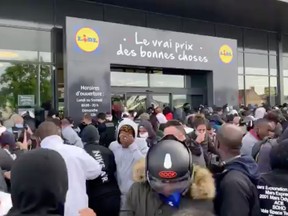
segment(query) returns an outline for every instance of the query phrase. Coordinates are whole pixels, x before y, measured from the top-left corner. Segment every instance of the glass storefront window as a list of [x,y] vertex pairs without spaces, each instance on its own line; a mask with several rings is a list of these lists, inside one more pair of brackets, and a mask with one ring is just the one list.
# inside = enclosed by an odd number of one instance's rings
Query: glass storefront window
[[284,35],[286,36],[283,36],[283,54],[287,56],[288,56],[288,35]]
[[243,74],[244,73],[243,62],[243,53],[238,52],[238,74]]
[[245,39],[244,47],[245,45],[245,51],[261,53],[267,53],[268,51],[268,36],[267,32],[263,31],[251,30],[246,29],[248,30],[245,30],[244,41]]
[[139,73],[121,72],[115,72],[111,71],[111,86],[125,86],[144,87],[148,87],[148,75],[144,73]]
[[244,77],[242,76],[238,76],[238,91],[239,89],[238,94],[238,103],[241,104],[245,104],[244,97],[245,97],[244,82]]
[[9,61],[9,60],[26,61],[32,61],[36,62],[38,57],[36,51],[28,51],[12,50],[8,50],[0,49],[0,60]]
[[287,57],[283,57],[283,74],[284,76],[288,76],[288,58]]
[[270,62],[270,75],[275,76],[277,76],[277,57],[275,56],[269,56]]
[[246,76],[245,79],[245,88],[246,104],[256,104],[260,105],[267,102],[267,97],[269,97],[269,94],[267,94],[267,89],[269,92],[269,83],[268,76]]
[[266,94],[269,93],[270,95],[270,105],[272,106],[276,105],[277,101],[277,94],[278,96],[277,88],[278,84],[277,86],[277,77],[270,77],[270,91],[268,92],[266,92]]
[[183,106],[187,101],[187,95],[177,95],[173,94],[172,97],[173,102],[172,103],[174,108],[179,109],[177,108],[182,108]]
[[152,95],[152,101],[156,103],[161,107],[165,107],[163,106],[166,105],[170,106],[170,104],[169,95]]
[[150,87],[160,87],[171,88],[169,87],[176,88],[184,88],[185,86],[185,76],[181,75],[174,75],[156,74],[150,74],[149,78],[150,80]]
[[[50,65],[43,65],[39,66],[38,64],[19,62],[20,63],[0,62],[0,108],[4,110],[5,113],[8,110],[12,111],[16,111],[18,104],[18,95],[34,95],[35,99],[35,106],[38,102],[40,104],[50,102],[51,104],[52,96],[51,73],[51,69]],[[40,72],[40,88],[39,92],[41,101],[37,102],[37,76],[39,70]]]
[[269,53],[275,55],[277,54],[278,47],[278,43],[277,34],[275,33],[269,33]]
[[[288,103],[288,87],[287,82],[288,84],[288,78],[285,78],[283,79],[284,83],[284,102]],[[286,86],[285,84],[286,82]]]
[[255,54],[245,53],[245,74],[248,75],[268,75],[268,56],[266,55],[261,55]]
[[[0,49],[11,50],[16,52],[21,51],[28,52],[28,53],[32,51],[37,52],[37,51],[42,52],[51,52],[51,32],[49,31],[44,31],[25,29],[18,28],[4,27],[0,27]],[[27,60],[26,58],[22,58],[21,60]],[[17,53],[23,55],[26,53]],[[38,59],[37,58],[37,54],[35,59],[32,60]],[[19,60],[17,59],[12,59],[15,60]]]
[[129,110],[133,110],[137,112],[140,111],[146,110],[147,108],[147,95],[141,94],[134,94],[132,95],[127,95],[126,100],[126,108],[129,112]]

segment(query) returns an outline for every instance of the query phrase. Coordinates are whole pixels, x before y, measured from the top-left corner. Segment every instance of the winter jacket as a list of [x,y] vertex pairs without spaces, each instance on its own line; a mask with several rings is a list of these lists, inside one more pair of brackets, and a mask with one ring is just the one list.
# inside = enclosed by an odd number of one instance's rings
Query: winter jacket
[[259,180],[258,167],[256,163],[251,156],[242,156],[236,158],[229,162],[223,167],[224,171],[216,176],[217,195],[214,201],[214,204],[216,215],[223,216],[259,216],[260,210],[257,190],[256,186]]
[[143,120],[139,122],[139,127],[144,127],[147,131],[149,135],[149,136],[146,140],[147,143],[149,147],[157,143],[157,138],[156,133],[153,128],[152,124],[148,121],[147,120]]
[[127,198],[126,207],[127,211],[123,213],[123,216],[152,216],[157,215],[170,216],[180,210],[187,209],[194,209],[205,210],[213,212],[213,199],[215,195],[215,187],[213,178],[211,174],[207,169],[196,166],[194,168],[194,172],[193,181],[187,194],[183,195],[181,199],[179,208],[174,208],[167,205],[162,202],[158,195],[150,186],[145,177],[145,160],[141,160],[135,164],[133,176],[135,182],[128,193]]
[[243,155],[247,155],[252,156],[252,151],[253,147],[256,143],[260,141],[259,137],[258,139],[255,133],[254,129],[253,129],[251,130],[243,137],[242,141],[241,154]]
[[257,142],[253,147],[252,152],[252,157],[254,158],[258,165],[258,169],[259,173],[263,173],[270,172],[272,169],[270,163],[270,153],[273,146],[277,145],[277,139],[265,139],[265,140]]
[[[276,169],[268,173],[262,175],[257,186],[259,194],[261,212],[261,216],[278,215],[286,215],[281,213],[286,212],[287,212],[288,206],[288,171],[286,170],[280,169]],[[280,212],[280,214],[272,214],[273,210],[275,212]],[[282,208],[286,208],[285,212]]]
[[113,122],[106,122],[102,124],[100,124],[98,125],[98,129],[100,137],[100,143],[98,144],[105,146],[105,147],[109,147],[110,143],[116,140],[115,131],[116,130],[115,126]]
[[[122,207],[124,204],[126,199],[126,195],[133,183],[132,172],[134,164],[139,160],[145,157],[149,149],[145,140],[145,139],[135,137],[138,133],[138,127],[136,123],[129,119],[125,119],[120,122],[117,131],[117,140],[110,144],[109,149],[114,153],[117,170],[117,180],[121,193],[121,197]],[[134,129],[135,139],[133,143],[127,148],[123,148],[119,141],[119,131],[123,125],[130,125]]]
[[93,202],[97,202],[99,200],[108,198],[110,196],[119,196],[119,202],[120,200],[120,192],[115,175],[116,171],[116,165],[114,157],[113,152],[106,147],[100,145],[95,143],[87,143],[84,147],[87,153],[91,155],[102,167],[103,174],[96,179],[87,181],[87,194],[89,198],[89,206],[93,206]]

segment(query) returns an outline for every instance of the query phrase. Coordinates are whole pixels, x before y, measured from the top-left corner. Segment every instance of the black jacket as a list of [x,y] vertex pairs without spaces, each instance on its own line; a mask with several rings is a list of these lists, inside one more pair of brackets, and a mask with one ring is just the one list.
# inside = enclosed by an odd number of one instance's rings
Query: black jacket
[[120,192],[115,175],[116,169],[116,165],[113,152],[104,146],[98,145],[95,143],[85,144],[84,148],[88,154],[89,154],[102,165],[102,170],[106,173],[95,179],[87,181],[87,192],[89,199],[89,203],[94,202],[99,199],[104,198],[105,198],[110,195],[119,195],[120,198]]
[[66,195],[68,188],[68,176],[65,162],[61,155],[55,151],[46,149],[35,149],[24,154],[16,160],[11,171],[11,195],[13,206],[7,215],[8,216],[40,216],[64,216],[64,206]]
[[[259,194],[261,213],[261,215],[269,215],[270,211],[278,211],[283,212],[282,208],[286,208],[287,213],[288,205],[288,171],[286,170],[276,169],[268,173],[262,175],[257,186]],[[275,214],[270,214],[273,215]]]
[[113,122],[104,122],[106,123],[99,124],[98,127],[97,126],[100,136],[100,145],[102,145],[106,147],[109,147],[110,143],[116,140],[116,137],[115,126]]
[[257,165],[255,161],[250,157],[243,156],[238,158],[237,158],[232,161],[224,167],[225,170],[220,174],[216,175],[217,194],[214,202],[215,211],[218,216],[260,216],[260,210],[257,190],[256,185],[258,181],[259,177],[257,170]]

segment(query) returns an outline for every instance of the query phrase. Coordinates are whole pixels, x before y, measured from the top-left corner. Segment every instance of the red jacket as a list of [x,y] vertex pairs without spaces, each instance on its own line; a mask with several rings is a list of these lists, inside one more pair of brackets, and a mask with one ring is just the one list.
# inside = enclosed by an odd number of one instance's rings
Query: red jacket
[[167,121],[172,120],[173,120],[173,114],[171,113],[166,114],[165,116],[167,120]]

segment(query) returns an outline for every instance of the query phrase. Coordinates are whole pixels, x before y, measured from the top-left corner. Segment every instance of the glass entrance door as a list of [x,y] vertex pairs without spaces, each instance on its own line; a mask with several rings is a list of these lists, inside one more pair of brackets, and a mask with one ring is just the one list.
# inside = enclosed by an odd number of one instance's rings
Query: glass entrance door
[[127,110],[133,110],[137,112],[142,111],[148,110],[147,109],[148,103],[147,98],[147,94],[135,93],[127,93],[126,95],[126,99],[125,106]]

